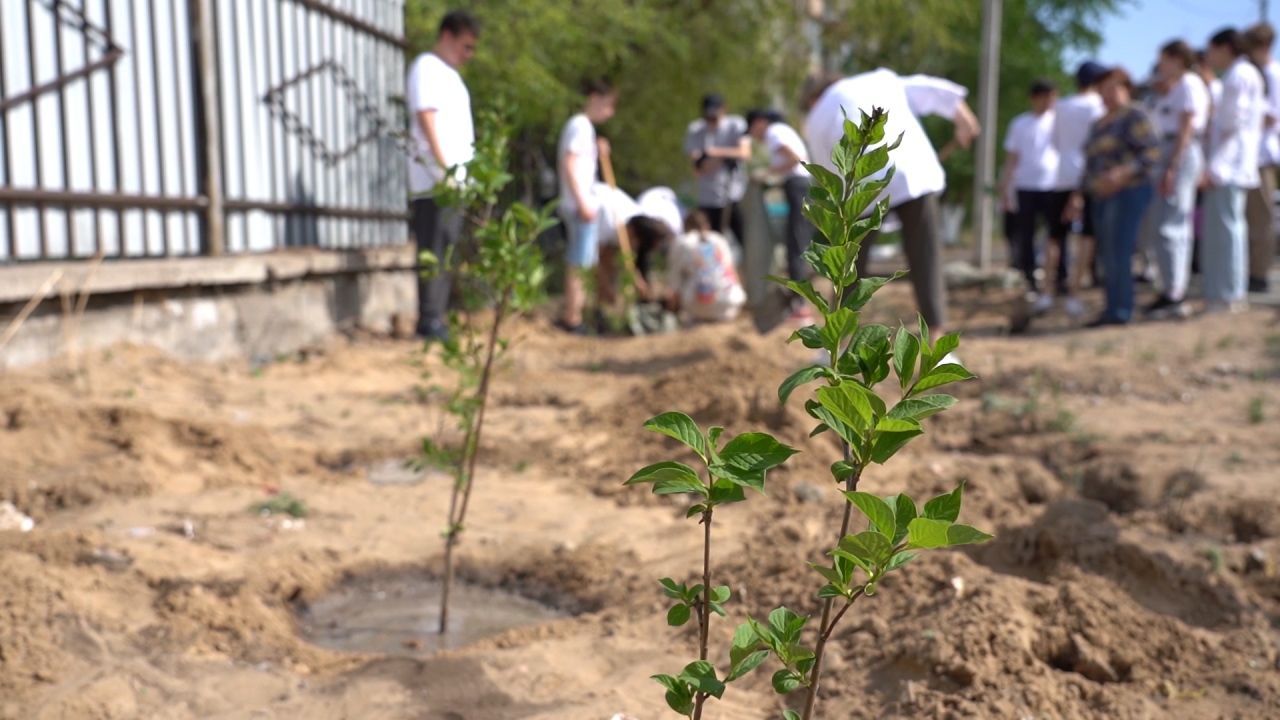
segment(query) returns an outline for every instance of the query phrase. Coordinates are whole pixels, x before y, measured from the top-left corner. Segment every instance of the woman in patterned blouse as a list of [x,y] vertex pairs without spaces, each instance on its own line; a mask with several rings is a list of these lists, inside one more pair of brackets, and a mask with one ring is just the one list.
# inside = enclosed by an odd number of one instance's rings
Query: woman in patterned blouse
[[1128,73],[1121,68],[1114,68],[1103,79],[1099,90],[1108,113],[1093,124],[1085,149],[1086,163],[1081,189],[1072,196],[1072,207],[1078,212],[1083,206],[1083,193],[1088,193],[1092,200],[1093,221],[1105,276],[1106,305],[1103,312],[1090,326],[1128,324],[1134,312],[1134,284],[1132,274],[1132,260],[1142,219],[1153,194],[1153,175],[1160,161],[1159,139],[1147,114],[1132,102],[1133,83]]

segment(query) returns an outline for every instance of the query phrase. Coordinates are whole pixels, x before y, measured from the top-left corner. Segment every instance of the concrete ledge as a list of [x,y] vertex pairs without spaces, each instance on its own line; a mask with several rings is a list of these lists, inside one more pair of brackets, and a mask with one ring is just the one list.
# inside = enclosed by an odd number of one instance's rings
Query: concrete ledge
[[413,269],[416,263],[414,246],[408,244],[392,246],[346,250],[331,250],[304,248],[267,253],[216,257],[194,257],[136,260],[111,260],[102,262],[86,288],[85,283],[92,265],[87,260],[26,263],[0,267],[0,304],[24,302],[36,294],[52,273],[63,270],[62,287],[97,295],[152,289],[254,285],[273,280],[286,280],[327,275]]

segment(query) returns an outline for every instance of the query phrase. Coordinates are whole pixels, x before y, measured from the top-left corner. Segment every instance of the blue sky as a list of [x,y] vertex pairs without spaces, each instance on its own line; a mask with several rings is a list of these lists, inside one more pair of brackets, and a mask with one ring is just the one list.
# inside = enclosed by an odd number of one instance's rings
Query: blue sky
[[[1184,38],[1195,47],[1202,47],[1213,32],[1227,25],[1241,27],[1256,22],[1259,16],[1259,0],[1132,0],[1120,15],[1106,18],[1103,28],[1104,43],[1098,54],[1102,63],[1123,65],[1136,76],[1144,77],[1154,63],[1157,50],[1167,40],[1178,37]],[[1280,26],[1280,0],[1270,0],[1270,21]]]

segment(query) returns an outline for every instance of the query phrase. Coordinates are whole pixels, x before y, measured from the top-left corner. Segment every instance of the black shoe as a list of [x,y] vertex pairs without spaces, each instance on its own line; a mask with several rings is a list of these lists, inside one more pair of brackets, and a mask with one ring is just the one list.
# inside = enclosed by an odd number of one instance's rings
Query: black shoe
[[416,337],[430,344],[435,342],[446,343],[450,341],[450,333],[447,325],[440,321],[430,321],[425,324],[418,327],[415,333]]
[[1128,322],[1104,315],[1102,315],[1086,324],[1084,327],[1089,328],[1098,328],[1112,326],[1126,325]]
[[581,323],[574,325],[567,324],[563,319],[557,319],[553,325],[559,329],[571,335],[580,336],[585,336],[587,332],[585,325]]
[[1268,293],[1270,289],[1269,279],[1265,278],[1260,278],[1250,277],[1248,281],[1248,292],[1253,293]]
[[1160,295],[1156,300],[1143,309],[1144,315],[1154,315],[1174,306],[1180,303],[1164,295]]

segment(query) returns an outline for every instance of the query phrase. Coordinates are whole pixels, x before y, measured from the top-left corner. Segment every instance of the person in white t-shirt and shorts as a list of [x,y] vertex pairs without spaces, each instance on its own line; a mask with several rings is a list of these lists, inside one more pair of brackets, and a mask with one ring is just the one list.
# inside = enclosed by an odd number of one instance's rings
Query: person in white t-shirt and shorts
[[596,267],[598,260],[600,198],[597,191],[597,172],[600,155],[609,153],[608,142],[597,137],[596,126],[612,118],[616,109],[617,93],[606,80],[589,80],[583,87],[585,98],[582,110],[566,123],[559,138],[557,160],[560,190],[560,214],[565,224],[567,240],[564,308],[558,326],[572,334],[584,334],[582,315],[585,302],[585,295],[582,271]]
[[[814,162],[834,171],[831,155],[843,134],[845,118],[857,118],[879,106],[889,113],[884,137],[892,139],[902,135],[902,143],[889,155],[895,170],[886,192],[890,208],[896,212],[903,225],[903,244],[919,309],[929,326],[944,329],[947,324],[946,288],[943,281],[937,198],[946,188],[946,176],[938,157],[918,118],[933,115],[951,120],[955,126],[957,146],[968,147],[980,130],[979,123],[965,102],[966,88],[945,79],[921,75],[903,76],[884,68],[842,79],[810,79],[806,87],[805,102],[808,112],[804,128]],[[865,276],[871,253],[865,250],[858,255],[858,274]],[[876,240],[874,234],[863,241],[868,250]]]
[[442,19],[434,49],[417,57],[410,67],[406,83],[406,104],[410,114],[411,155],[408,160],[408,188],[410,193],[411,221],[419,254],[429,250],[437,262],[430,277],[423,279],[420,266],[418,285],[419,315],[415,334],[429,340],[446,340],[448,336],[447,314],[451,285],[451,274],[446,261],[462,230],[461,210],[439,205],[434,192],[445,181],[453,167],[456,181],[465,178],[465,166],[474,156],[474,130],[469,92],[458,70],[473,58],[479,33],[479,23],[465,11],[452,11]]
[[[773,110],[753,110],[747,114],[748,132],[754,141],[762,143],[769,157],[768,175],[780,181],[788,208],[785,240],[788,276],[793,280],[800,281],[808,279],[812,272],[801,256],[811,243],[814,230],[812,223],[803,215],[803,206],[811,185],[811,175],[805,167],[810,157],[805,143],[797,131],[783,121],[781,113]],[[807,303],[793,303],[793,309],[807,309]]]
[[[1041,313],[1051,309],[1055,295],[1066,297],[1071,295],[1067,241],[1069,227],[1064,218],[1070,192],[1057,190],[1059,155],[1054,143],[1056,88],[1049,80],[1036,80],[1029,90],[1030,111],[1019,115],[1011,121],[1005,140],[1006,160],[1000,186],[1000,195],[1007,204],[1012,200],[1016,214],[1014,233],[1015,264],[1024,274],[1032,299],[1032,312]],[[1050,248],[1055,250],[1056,262],[1045,262],[1046,270],[1052,266],[1056,269],[1054,292],[1042,292],[1037,274],[1038,269],[1036,235],[1040,221],[1046,226]]]

